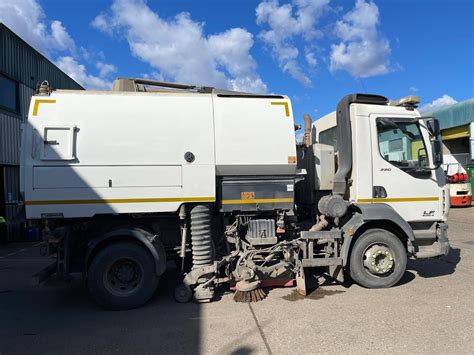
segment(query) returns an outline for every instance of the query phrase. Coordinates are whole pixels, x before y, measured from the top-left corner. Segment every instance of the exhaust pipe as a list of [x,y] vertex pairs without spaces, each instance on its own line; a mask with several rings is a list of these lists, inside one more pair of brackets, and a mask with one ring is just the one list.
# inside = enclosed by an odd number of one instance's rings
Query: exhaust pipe
[[304,120],[304,135],[303,142],[306,147],[309,147],[311,144],[311,132],[312,126],[311,128],[312,122],[312,120],[309,114],[304,114],[303,118]]

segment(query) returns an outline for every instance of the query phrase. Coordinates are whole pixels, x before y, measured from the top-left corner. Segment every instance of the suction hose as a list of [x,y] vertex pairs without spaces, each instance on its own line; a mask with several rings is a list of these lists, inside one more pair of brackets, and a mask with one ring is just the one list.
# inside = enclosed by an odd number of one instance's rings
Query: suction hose
[[192,246],[193,268],[211,265],[213,264],[213,254],[212,225],[212,217],[210,209],[206,206],[202,205],[197,205],[191,211],[191,242]]

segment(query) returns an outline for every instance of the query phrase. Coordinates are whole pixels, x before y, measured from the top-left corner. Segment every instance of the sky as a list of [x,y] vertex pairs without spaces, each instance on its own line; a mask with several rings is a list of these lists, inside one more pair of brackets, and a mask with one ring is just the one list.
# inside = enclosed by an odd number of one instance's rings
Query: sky
[[139,77],[250,92],[284,94],[291,98],[296,122],[302,122],[302,115],[307,112],[315,119],[335,110],[337,103],[344,95],[359,92],[378,94],[394,99],[409,95],[421,96],[421,110],[429,111],[474,97],[474,0],[249,0],[94,0],[0,0],[0,20],[87,89],[108,90],[116,77]]

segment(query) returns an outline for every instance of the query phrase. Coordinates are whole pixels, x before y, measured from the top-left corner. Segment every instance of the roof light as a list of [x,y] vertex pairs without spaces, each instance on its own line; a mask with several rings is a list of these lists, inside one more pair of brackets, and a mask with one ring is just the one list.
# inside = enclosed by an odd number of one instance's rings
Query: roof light
[[392,101],[388,104],[391,106],[413,107],[417,107],[418,103],[419,105],[420,100],[419,96],[411,95],[395,100]]

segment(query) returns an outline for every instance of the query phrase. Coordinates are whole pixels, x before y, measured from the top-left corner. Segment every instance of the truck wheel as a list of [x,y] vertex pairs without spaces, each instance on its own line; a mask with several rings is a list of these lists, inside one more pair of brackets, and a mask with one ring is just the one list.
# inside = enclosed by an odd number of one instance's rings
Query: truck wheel
[[158,277],[155,272],[155,266],[153,257],[144,247],[133,243],[117,243],[106,247],[97,254],[91,263],[88,274],[88,287],[90,292],[93,297],[102,307],[113,310],[118,310],[135,308],[141,306],[149,300],[156,290],[158,282]]
[[407,261],[407,256],[405,248],[400,239],[390,232],[382,229],[373,229],[365,232],[357,239],[351,253],[349,269],[351,278],[360,285],[367,288],[387,288],[396,284],[401,278],[405,272]]

